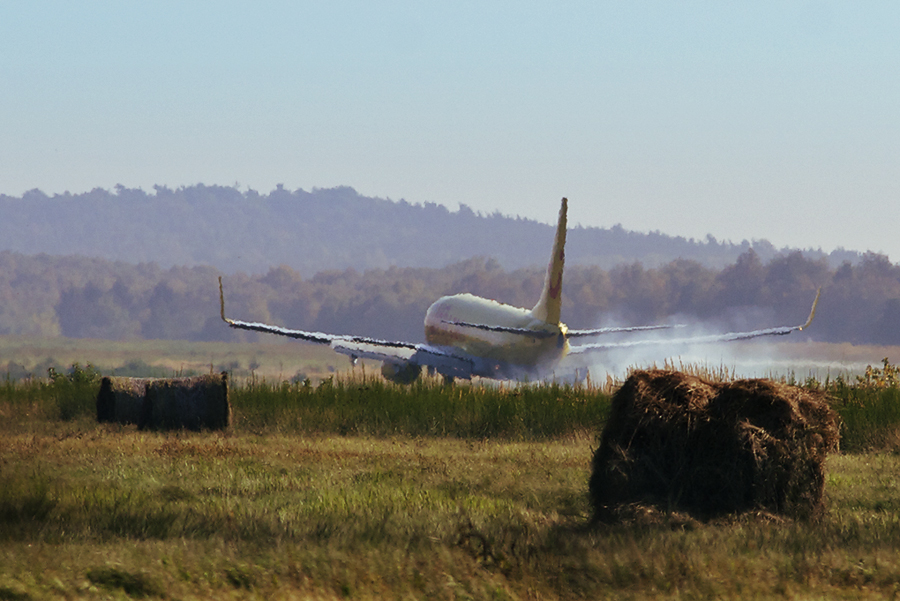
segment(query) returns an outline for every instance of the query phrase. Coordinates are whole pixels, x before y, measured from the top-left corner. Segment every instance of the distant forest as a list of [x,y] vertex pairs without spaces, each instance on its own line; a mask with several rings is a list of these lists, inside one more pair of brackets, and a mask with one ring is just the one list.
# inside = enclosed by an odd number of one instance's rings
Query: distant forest
[[[0,249],[24,254],[77,255],[133,263],[154,263],[166,269],[177,266],[212,266],[226,274],[264,274],[273,266],[286,265],[307,279],[322,271],[352,268],[360,271],[398,267],[442,268],[478,256],[495,258],[504,269],[513,270],[546,264],[554,226],[500,214],[482,215],[463,205],[456,212],[434,203],[415,204],[361,196],[350,187],[290,191],[280,186],[268,194],[202,184],[174,189],[156,185],[151,193],[118,185],[112,192],[99,188],[83,194],[47,195],[36,189],[17,197],[0,195]],[[676,259],[695,260],[707,267],[724,268],[752,247],[763,263],[792,251],[776,248],[766,241],[721,242],[710,236],[701,241],[653,233],[637,233],[615,226],[611,228],[571,228],[568,238],[567,263],[609,269],[639,261],[647,268],[663,266]],[[809,259],[825,258],[834,269],[844,262],[859,263],[861,254],[840,249],[827,255],[813,249],[802,252]],[[547,198],[555,210],[560,198]]]
[[[869,253],[833,268],[826,257],[813,258],[796,251],[764,261],[752,247],[722,268],[706,266],[697,260],[677,259],[650,268],[637,260],[606,269],[599,266],[570,265],[565,272],[563,318],[572,328],[616,323],[637,325],[698,318],[721,331],[803,323],[817,288],[824,287],[815,324],[796,338],[835,342],[900,344],[900,265],[893,265],[886,256]],[[31,255],[0,251],[0,334],[8,334],[128,339],[252,340],[266,335],[231,330],[219,319],[217,276],[222,272],[213,266],[161,267],[154,262],[136,263],[73,256]],[[475,258],[437,268],[409,267],[327,270],[306,278],[295,268],[284,265],[253,275],[241,272],[224,277],[228,312],[236,318],[264,321],[293,328],[365,335],[416,342],[423,339],[422,319],[429,304],[444,294],[467,292],[530,308],[539,296],[543,278],[543,267],[504,268],[497,259]],[[538,245],[543,256],[550,236],[542,229]]]

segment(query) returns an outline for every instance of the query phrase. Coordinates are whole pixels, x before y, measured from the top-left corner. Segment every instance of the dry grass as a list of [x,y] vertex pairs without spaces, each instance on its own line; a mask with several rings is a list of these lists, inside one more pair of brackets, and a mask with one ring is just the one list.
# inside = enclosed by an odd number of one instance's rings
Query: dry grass
[[0,441],[0,589],[3,598],[104,598],[108,597],[270,599],[308,598],[513,599],[757,597],[887,597],[900,592],[900,482],[900,458],[894,455],[837,456],[830,461],[827,491],[830,511],[816,524],[750,516],[704,524],[679,520],[591,528],[587,488],[593,439],[585,436],[538,442],[444,439],[193,433],[164,434],[139,432],[134,428],[76,420],[20,433],[6,433]]
[[299,373],[308,375],[315,381],[328,376],[335,370],[346,370],[349,366],[346,357],[338,355],[326,347],[299,344],[294,341],[276,341],[264,343],[233,343],[154,340],[116,341],[85,339],[72,339],[60,337],[44,338],[13,336],[0,336],[0,377],[4,374],[10,362],[23,368],[37,377],[46,377],[46,367],[49,363],[65,367],[74,363],[89,364],[100,367],[109,376],[114,368],[133,367],[120,375],[167,377],[178,375],[196,375],[227,370],[240,377],[248,377],[252,371],[259,377],[274,379],[289,379]]

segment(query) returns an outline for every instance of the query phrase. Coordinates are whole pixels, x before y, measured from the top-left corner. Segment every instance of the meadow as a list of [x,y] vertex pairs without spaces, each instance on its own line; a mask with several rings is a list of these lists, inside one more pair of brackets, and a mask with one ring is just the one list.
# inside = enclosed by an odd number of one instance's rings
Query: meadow
[[7,375],[14,379],[33,377],[46,377],[49,367],[61,371],[76,363],[83,365],[91,364],[105,375],[118,375],[138,377],[170,377],[178,375],[194,375],[224,370],[240,377],[257,376],[274,380],[311,378],[316,381],[348,366],[347,358],[338,355],[329,349],[311,345],[302,345],[282,340],[243,343],[199,342],[172,340],[147,340],[115,341],[79,338],[14,336],[0,336],[0,377]]
[[829,511],[817,522],[793,521],[761,513],[702,523],[679,514],[612,526],[592,524],[587,492],[591,455],[609,408],[609,390],[548,385],[486,387],[427,380],[410,387],[394,386],[373,375],[323,375],[321,380],[266,378],[252,374],[232,387],[233,425],[227,432],[141,432],[130,426],[96,424],[93,413],[99,370],[84,363],[57,370],[54,377],[0,383],[0,599],[88,598],[235,599],[354,598],[454,599],[699,598],[896,598],[900,591],[900,391],[887,377],[889,363],[874,366],[868,380],[805,380],[801,385],[827,387],[843,420],[842,452],[829,457],[826,491]]

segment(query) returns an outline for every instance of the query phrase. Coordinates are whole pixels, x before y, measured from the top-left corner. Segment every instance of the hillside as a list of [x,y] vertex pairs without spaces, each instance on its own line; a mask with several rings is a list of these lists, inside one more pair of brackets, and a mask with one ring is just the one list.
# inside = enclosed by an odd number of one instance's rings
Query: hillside
[[[552,234],[552,226],[516,217],[477,214],[464,204],[455,212],[434,203],[417,204],[365,197],[348,187],[291,191],[279,187],[268,194],[200,184],[174,190],[156,185],[154,194],[118,186],[112,192],[98,188],[86,193],[48,196],[36,189],[17,197],[0,195],[0,249],[24,254],[77,255],[136,264],[153,262],[162,267],[210,265],[228,274],[239,272],[260,274],[284,264],[306,277],[328,270],[417,267],[439,268],[476,256],[493,257],[507,270],[545,264]],[[616,226],[609,228],[572,228],[566,254],[569,265],[589,265],[607,269],[637,260],[647,267],[661,266],[677,258],[695,260],[706,267],[720,268],[732,263],[751,246],[763,262],[789,250],[778,250],[765,240],[736,244],[718,241],[710,235],[704,242],[656,233],[635,233]],[[860,253],[837,250],[826,258],[833,268],[844,261],[859,262]],[[822,252],[803,251],[809,259],[822,258]]]

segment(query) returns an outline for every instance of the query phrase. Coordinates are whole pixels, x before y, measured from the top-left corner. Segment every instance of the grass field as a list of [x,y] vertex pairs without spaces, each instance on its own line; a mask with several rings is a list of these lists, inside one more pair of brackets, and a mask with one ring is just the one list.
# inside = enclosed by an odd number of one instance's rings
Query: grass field
[[[610,400],[604,391],[548,386],[509,388],[446,386],[434,381],[400,389],[377,378],[334,378],[318,385],[248,378],[233,389],[234,425],[228,432],[138,432],[133,426],[99,425],[93,419],[94,372],[81,369],[51,381],[0,383],[0,600],[141,598],[178,599],[397,599],[900,598],[900,391],[895,387],[834,385],[835,407],[844,419],[843,452],[828,458],[827,514],[817,522],[790,521],[767,515],[747,515],[703,524],[683,516],[648,515],[631,525],[591,525],[587,488],[592,452]],[[75,354],[63,361],[103,363]]]
[[76,363],[94,365],[106,375],[118,374],[139,377],[171,377],[175,375],[192,375],[227,370],[240,377],[248,377],[253,373],[260,377],[278,380],[309,376],[315,381],[328,376],[336,370],[345,370],[349,365],[347,358],[334,353],[329,348],[278,340],[265,343],[234,343],[157,340],[113,341],[90,339],[75,339],[59,337],[41,338],[14,336],[0,336],[0,377],[8,371],[14,378],[29,374],[38,377],[46,377],[48,367],[66,367]]
[[[265,343],[234,343],[155,340],[115,341],[54,337],[42,338],[0,335],[0,377],[9,371],[14,378],[29,374],[39,377],[46,376],[48,366],[66,367],[75,363],[92,364],[108,375],[117,370],[121,375],[167,377],[177,374],[199,374],[226,369],[239,378],[254,376],[279,381],[299,375],[309,376],[314,383],[335,373],[352,371],[347,358],[323,347],[272,337]],[[877,364],[885,357],[900,358],[900,347],[776,341],[727,344],[707,349],[704,362],[744,377],[779,375],[794,373],[801,381],[810,375],[823,379],[828,376],[861,374],[867,364]],[[594,375],[597,381],[604,381],[606,374],[598,369]],[[661,365],[665,357],[650,359]],[[379,364],[370,365],[370,371],[377,371]],[[613,373],[612,378],[621,378],[622,373]],[[680,357],[674,357],[674,363],[678,364]]]
[[900,593],[900,458],[894,454],[837,455],[830,459],[827,489],[830,511],[820,523],[792,523],[759,516],[706,524],[686,520],[613,527],[590,527],[586,487],[593,439],[588,435],[538,442],[395,437],[222,434],[144,434],[128,428],[100,426],[81,418],[29,433],[4,434],[0,442],[0,599],[135,597],[259,599],[320,598],[524,599],[533,598],[892,598]]

